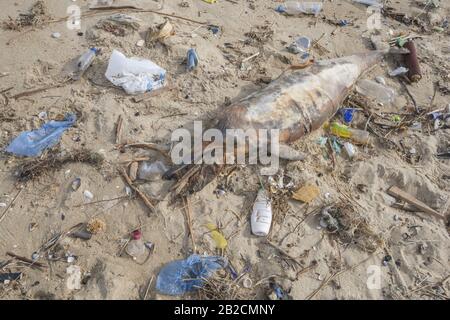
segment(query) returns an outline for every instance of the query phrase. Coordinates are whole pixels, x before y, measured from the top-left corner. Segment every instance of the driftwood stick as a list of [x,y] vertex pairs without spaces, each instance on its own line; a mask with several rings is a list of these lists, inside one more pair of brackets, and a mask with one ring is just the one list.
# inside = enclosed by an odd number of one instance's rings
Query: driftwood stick
[[187,223],[193,247],[194,252],[197,252],[193,230],[192,226],[191,213],[191,209],[190,200],[186,197],[184,198],[185,204],[185,210]]
[[116,135],[115,142],[116,144],[120,144],[121,139],[122,135],[123,125],[123,119],[122,115],[119,115],[116,126]]
[[30,264],[30,267],[34,267],[39,269],[46,268],[47,268],[47,266],[43,264],[32,260],[21,256],[19,256],[11,252],[9,252],[5,253],[9,256],[14,258],[20,261]]
[[157,144],[153,143],[128,143],[126,144],[118,145],[119,148],[137,148],[148,149],[160,152],[165,158],[171,161],[171,159],[168,153],[168,149],[165,148]]
[[155,213],[156,212],[156,208],[155,207],[144,193],[142,192],[135,186],[126,172],[122,167],[119,171],[122,176],[126,182],[136,193],[141,199],[150,211],[149,217],[151,213]]
[[7,213],[9,209],[13,204],[19,196],[23,190],[23,188],[21,188],[17,193],[13,199],[6,208],[0,218],[0,222],[5,218]]

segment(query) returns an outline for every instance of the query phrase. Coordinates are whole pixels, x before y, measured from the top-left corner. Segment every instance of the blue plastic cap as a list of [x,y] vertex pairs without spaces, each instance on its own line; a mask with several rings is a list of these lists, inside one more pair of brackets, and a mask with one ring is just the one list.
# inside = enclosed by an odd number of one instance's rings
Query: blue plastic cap
[[286,11],[286,7],[284,5],[280,5],[274,10],[280,13],[285,13]]
[[341,110],[343,111],[342,112],[343,118],[346,123],[348,123],[352,122],[355,110],[351,108],[345,108]]

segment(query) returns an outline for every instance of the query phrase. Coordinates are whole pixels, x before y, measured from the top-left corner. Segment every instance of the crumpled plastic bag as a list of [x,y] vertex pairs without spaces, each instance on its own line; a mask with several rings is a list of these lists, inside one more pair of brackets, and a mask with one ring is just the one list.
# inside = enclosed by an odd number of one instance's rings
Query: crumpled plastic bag
[[24,131],[10,143],[6,150],[8,152],[21,156],[34,157],[38,156],[46,149],[52,147],[58,143],[64,131],[73,125],[76,120],[76,114],[67,114],[64,121],[57,121],[53,120],[46,123],[39,129],[31,131]]
[[105,75],[107,79],[115,85],[123,88],[127,94],[133,95],[143,93],[164,87],[165,83],[166,70],[165,70],[151,61],[138,58],[128,58],[123,54],[115,49],[111,55]]
[[156,283],[156,289],[164,294],[171,295],[182,295],[188,292],[194,291],[202,286],[204,281],[203,279],[211,276],[215,270],[221,269],[227,266],[227,261],[225,258],[218,256],[202,256],[194,254],[183,260],[177,260],[169,263],[162,268],[158,275]]

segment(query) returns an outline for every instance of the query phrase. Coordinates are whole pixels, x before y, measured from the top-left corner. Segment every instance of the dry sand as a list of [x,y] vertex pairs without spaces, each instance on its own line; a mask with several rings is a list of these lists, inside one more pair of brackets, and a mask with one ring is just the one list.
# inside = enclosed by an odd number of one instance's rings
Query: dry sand
[[[147,27],[165,21],[162,16],[151,13],[124,12],[142,20],[141,30],[123,38],[92,28],[98,20],[112,13],[103,12],[82,19],[82,36],[66,28],[65,21],[23,31],[0,31],[0,72],[8,75],[0,77],[0,90],[12,87],[8,95],[60,83],[62,66],[91,46],[101,47],[102,53],[80,81],[18,99],[0,100],[1,114],[0,147],[4,147],[22,131],[37,128],[43,123],[37,115],[45,110],[51,120],[71,110],[79,115],[76,126],[65,133],[60,144],[47,153],[68,152],[85,148],[103,155],[107,161],[101,169],[85,164],[71,163],[22,185],[23,189],[0,223],[0,262],[8,259],[5,252],[10,251],[28,258],[55,234],[96,216],[106,222],[106,230],[95,235],[89,241],[67,238],[61,239],[59,254],[70,253],[78,257],[72,264],[80,267],[85,280],[79,290],[70,290],[67,285],[69,263],[64,259],[51,263],[47,272],[11,265],[0,271],[21,271],[25,274],[20,281],[0,286],[0,299],[140,299],[148,282],[166,262],[186,257],[192,248],[183,210],[180,205],[171,206],[165,197],[158,205],[159,215],[148,216],[148,210],[139,199],[123,199],[82,206],[84,190],[92,191],[95,201],[125,196],[125,183],[115,170],[123,160],[142,155],[156,157],[157,153],[141,150],[115,151],[115,124],[119,115],[123,116],[123,141],[168,143],[173,130],[196,120],[210,118],[216,109],[224,109],[227,101],[232,101],[264,86],[259,79],[268,77],[274,79],[295,60],[285,47],[301,34],[316,40],[325,34],[313,52],[315,59],[333,58],[370,50],[366,24],[366,7],[346,1],[325,1],[324,10],[317,19],[311,16],[285,17],[272,10],[281,2],[268,0],[207,3],[200,0],[165,1],[162,11],[221,26],[221,33],[216,36],[205,27],[177,19],[171,19],[177,34],[150,48],[135,46]],[[191,197],[193,233],[199,253],[215,254],[216,249],[203,224],[220,222],[229,243],[225,253],[238,271],[244,267],[244,257],[250,261],[252,268],[249,276],[255,283],[272,275],[294,299],[306,299],[332,274],[356,266],[338,275],[314,295],[313,299],[446,299],[450,288],[448,282],[440,283],[449,276],[449,235],[446,223],[425,213],[414,213],[390,207],[395,200],[385,192],[391,185],[397,185],[444,215],[450,214],[450,160],[437,160],[437,149],[449,147],[449,129],[430,132],[425,121],[423,131],[406,130],[388,136],[404,149],[403,153],[378,139],[372,147],[358,147],[358,156],[351,162],[344,154],[336,155],[334,162],[315,141],[326,134],[321,128],[293,146],[309,155],[304,162],[281,163],[283,171],[297,186],[317,184],[321,195],[308,206],[290,199],[288,212],[276,214],[269,239],[306,267],[316,260],[318,266],[295,277],[300,268],[261,238],[251,235],[249,221],[250,209],[258,187],[256,168],[240,166],[229,178],[228,189],[224,195],[216,196],[214,191],[223,180],[214,181],[203,190]],[[419,106],[428,108],[434,92],[433,83],[439,80],[443,88],[449,84],[449,32],[422,32],[418,29],[383,17],[383,34],[402,31],[422,35],[416,42],[424,77],[419,83],[408,85]],[[137,56],[152,60],[167,70],[170,89],[137,103],[121,90],[111,87],[104,74],[112,49],[118,49],[128,56]],[[306,212],[340,200],[354,207],[354,214],[367,220],[372,231],[384,239],[386,246],[371,254],[352,243],[345,245],[341,239],[318,229],[317,217],[313,214],[300,224]],[[118,252],[130,232],[141,225],[145,240],[155,243],[155,251],[145,264],[140,265],[127,256],[118,257]],[[389,58],[364,77],[370,79],[381,75],[401,96],[393,107],[369,106],[378,112],[411,113],[411,100],[398,80],[388,77],[387,72],[395,67],[395,62]],[[3,154],[0,166],[0,202],[10,204],[18,191],[15,174],[16,166],[25,160]],[[1,1],[0,21],[26,12],[35,1],[29,0]],[[68,5],[77,4],[87,13],[87,0],[45,0],[53,19],[65,16]],[[183,64],[187,49],[196,47],[201,63],[195,72],[187,73]],[[381,268],[381,289],[370,289],[366,285],[372,264]],[[399,11],[413,15],[421,11],[412,0],[390,2]],[[269,282],[263,281],[254,289],[240,289],[246,297],[265,298]],[[435,109],[445,107],[449,102],[448,91],[438,90],[434,99]],[[355,25],[339,28],[325,21],[321,17],[352,20]],[[450,3],[441,0],[441,8],[434,10],[444,17],[449,15]],[[146,8],[158,10],[160,2],[149,0],[139,2]],[[75,193],[69,189],[75,177],[81,178],[81,186]],[[408,161],[408,150],[415,148],[419,160]],[[147,297],[155,299],[171,298],[157,294],[151,287]],[[241,68],[239,62],[257,52],[261,53]],[[381,263],[388,253],[394,259],[385,266]],[[59,39],[51,38],[53,32],[62,33]],[[152,192],[152,185],[148,184],[141,189]],[[41,257],[40,262],[47,264],[46,257]],[[179,6],[181,2],[189,3],[188,7]],[[227,42],[234,48],[224,48]]]

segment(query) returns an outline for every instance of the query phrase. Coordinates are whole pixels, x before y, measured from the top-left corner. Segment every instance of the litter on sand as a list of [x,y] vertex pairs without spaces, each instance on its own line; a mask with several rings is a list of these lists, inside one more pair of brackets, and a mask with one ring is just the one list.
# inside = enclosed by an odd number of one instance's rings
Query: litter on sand
[[156,289],[163,294],[172,295],[181,295],[199,289],[203,284],[205,280],[203,279],[210,277],[215,271],[226,267],[227,261],[225,258],[216,256],[202,256],[194,254],[190,256],[185,260],[179,260],[171,262],[164,266],[159,272],[156,283]]
[[134,95],[156,90],[164,87],[165,81],[166,71],[162,68],[149,60],[137,58],[128,58],[123,54],[115,49],[111,55],[105,75],[107,79],[115,85],[123,88],[127,94]]
[[77,117],[73,114],[68,114],[63,121],[57,121],[53,120],[44,124],[42,127],[36,130],[23,132],[8,145],[6,151],[19,156],[34,157],[39,156],[46,149],[52,147],[58,143],[63,133],[75,123]]

